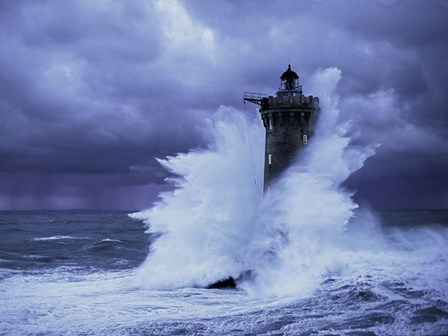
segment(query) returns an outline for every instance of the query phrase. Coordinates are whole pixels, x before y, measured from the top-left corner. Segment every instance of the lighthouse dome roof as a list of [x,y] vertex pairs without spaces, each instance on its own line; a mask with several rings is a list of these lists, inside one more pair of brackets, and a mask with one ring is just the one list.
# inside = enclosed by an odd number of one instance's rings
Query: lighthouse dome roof
[[299,78],[296,72],[295,72],[291,70],[291,66],[289,63],[288,68],[280,77],[282,81],[284,80],[288,81],[295,80]]

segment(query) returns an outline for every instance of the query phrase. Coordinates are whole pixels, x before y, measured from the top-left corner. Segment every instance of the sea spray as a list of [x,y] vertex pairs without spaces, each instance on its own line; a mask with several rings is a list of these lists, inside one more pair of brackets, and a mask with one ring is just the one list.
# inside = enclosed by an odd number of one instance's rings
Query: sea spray
[[161,201],[152,208],[137,215],[148,223],[148,232],[158,232],[163,234],[151,245],[151,250],[140,272],[144,285],[153,288],[172,288],[190,286],[205,286],[220,279],[230,276],[237,277],[245,266],[242,258],[256,228],[254,219],[262,196],[263,131],[261,123],[251,120],[236,110],[222,106],[218,112],[218,120],[209,122],[210,131],[215,137],[207,150],[196,150],[158,161],[175,176],[168,181],[177,187],[173,192],[168,192],[161,195]]
[[375,153],[373,147],[365,148],[351,148],[350,139],[346,136],[350,123],[338,124],[339,111],[337,107],[338,98],[332,93],[341,76],[341,72],[335,68],[318,71],[314,78],[314,89],[319,96],[323,107],[315,138],[298,156],[293,164],[267,192],[259,209],[256,226],[262,234],[267,233],[263,239],[254,239],[257,245],[261,240],[266,243],[251,250],[255,255],[251,258],[258,261],[254,268],[257,275],[254,282],[243,285],[246,290],[264,295],[279,295],[295,293],[307,293],[315,288],[320,282],[323,276],[336,271],[343,265],[339,257],[341,253],[336,243],[340,238],[357,205],[351,199],[352,193],[343,189],[341,185],[353,171],[362,167],[366,158]]
[[374,153],[373,148],[352,148],[346,134],[350,124],[338,124],[337,97],[332,93],[341,76],[340,69],[328,68],[317,72],[313,79],[314,93],[320,97],[322,106],[321,115],[315,136],[305,150],[300,153],[293,164],[268,191],[263,197],[261,191],[264,131],[259,120],[251,120],[240,112],[227,107],[221,107],[218,115],[224,117],[209,124],[214,140],[206,150],[196,150],[158,161],[176,177],[169,180],[176,186],[175,191],[161,194],[161,201],[152,208],[134,216],[146,220],[149,233],[161,233],[160,237],[151,245],[151,250],[139,273],[145,286],[152,288],[172,288],[190,286],[204,286],[230,276],[237,278],[242,271],[250,270],[256,275],[254,281],[239,284],[249,292],[261,295],[280,295],[292,293],[307,293],[318,285],[323,275],[339,267],[337,241],[344,230],[357,205],[352,200],[351,193],[340,187],[341,183],[355,170],[360,168],[366,158]]

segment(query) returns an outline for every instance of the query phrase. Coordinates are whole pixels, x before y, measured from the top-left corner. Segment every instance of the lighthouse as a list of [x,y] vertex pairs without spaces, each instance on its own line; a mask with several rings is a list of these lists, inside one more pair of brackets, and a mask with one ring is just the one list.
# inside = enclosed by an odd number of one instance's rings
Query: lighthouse
[[319,97],[307,96],[303,94],[302,87],[299,83],[299,76],[291,68],[289,64],[287,69],[280,77],[281,80],[280,87],[275,96],[249,92],[244,92],[244,100],[256,104],[260,106],[259,111],[266,131],[265,136],[264,188],[265,192],[269,187],[291,163],[294,158],[301,149],[305,147],[313,136],[319,113]]
[[[286,170],[300,150],[306,146],[314,134],[319,112],[319,97],[307,96],[303,94],[302,87],[299,83],[299,76],[292,70],[289,64],[287,69],[280,77],[281,80],[280,87],[275,96],[249,92],[244,92],[244,100],[256,104],[260,106],[259,111],[266,131],[265,135],[264,190],[268,190],[270,185]],[[208,288],[221,288],[236,287],[237,282],[252,278],[255,276],[251,269],[245,269],[236,280],[231,276],[209,285]]]

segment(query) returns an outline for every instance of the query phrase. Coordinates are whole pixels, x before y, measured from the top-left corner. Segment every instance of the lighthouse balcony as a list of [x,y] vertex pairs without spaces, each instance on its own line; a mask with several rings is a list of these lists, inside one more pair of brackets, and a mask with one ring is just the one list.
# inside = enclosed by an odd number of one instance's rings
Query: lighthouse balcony
[[271,108],[278,106],[286,107],[291,106],[315,107],[317,107],[318,103],[318,99],[312,96],[296,95],[286,95],[282,96],[277,94],[274,98],[273,96],[269,96],[266,107]]

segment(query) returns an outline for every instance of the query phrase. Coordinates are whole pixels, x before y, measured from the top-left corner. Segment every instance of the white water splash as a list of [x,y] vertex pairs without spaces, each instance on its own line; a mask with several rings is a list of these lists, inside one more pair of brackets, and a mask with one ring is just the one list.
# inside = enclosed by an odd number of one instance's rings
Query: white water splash
[[162,194],[162,201],[147,211],[134,215],[145,220],[149,226],[149,232],[159,232],[163,233],[151,247],[151,252],[142,269],[141,275],[145,285],[154,288],[171,288],[189,286],[205,286],[217,280],[231,276],[238,276],[243,267],[241,257],[252,237],[252,231],[256,230],[254,218],[262,196],[262,178],[263,146],[264,130],[258,121],[248,121],[242,113],[230,108],[222,107],[219,112],[221,120],[210,124],[211,131],[216,137],[208,150],[197,150],[159,161],[167,170],[178,176],[169,181],[176,185],[176,191]]
[[161,236],[152,244],[150,253],[140,271],[142,283],[149,288],[173,288],[191,286],[204,286],[229,276],[236,277],[243,271],[250,269],[256,274],[255,281],[239,284],[249,292],[265,295],[308,292],[316,287],[325,273],[337,271],[339,266],[337,242],[357,206],[353,201],[350,193],[339,186],[354,171],[360,168],[367,157],[375,153],[373,148],[350,148],[350,140],[346,135],[349,124],[338,124],[337,98],[332,93],[341,76],[340,69],[330,68],[316,72],[313,81],[313,91],[321,99],[321,114],[316,134],[306,149],[301,152],[292,166],[263,197],[261,184],[263,172],[264,131],[260,120],[249,120],[242,113],[228,107],[221,107],[219,121],[210,123],[211,132],[215,135],[214,141],[207,150],[197,150],[158,161],[168,170],[177,176],[169,181],[176,185],[176,191],[162,194],[162,200],[151,209],[132,216],[145,220],[148,226],[148,232],[162,232]]

